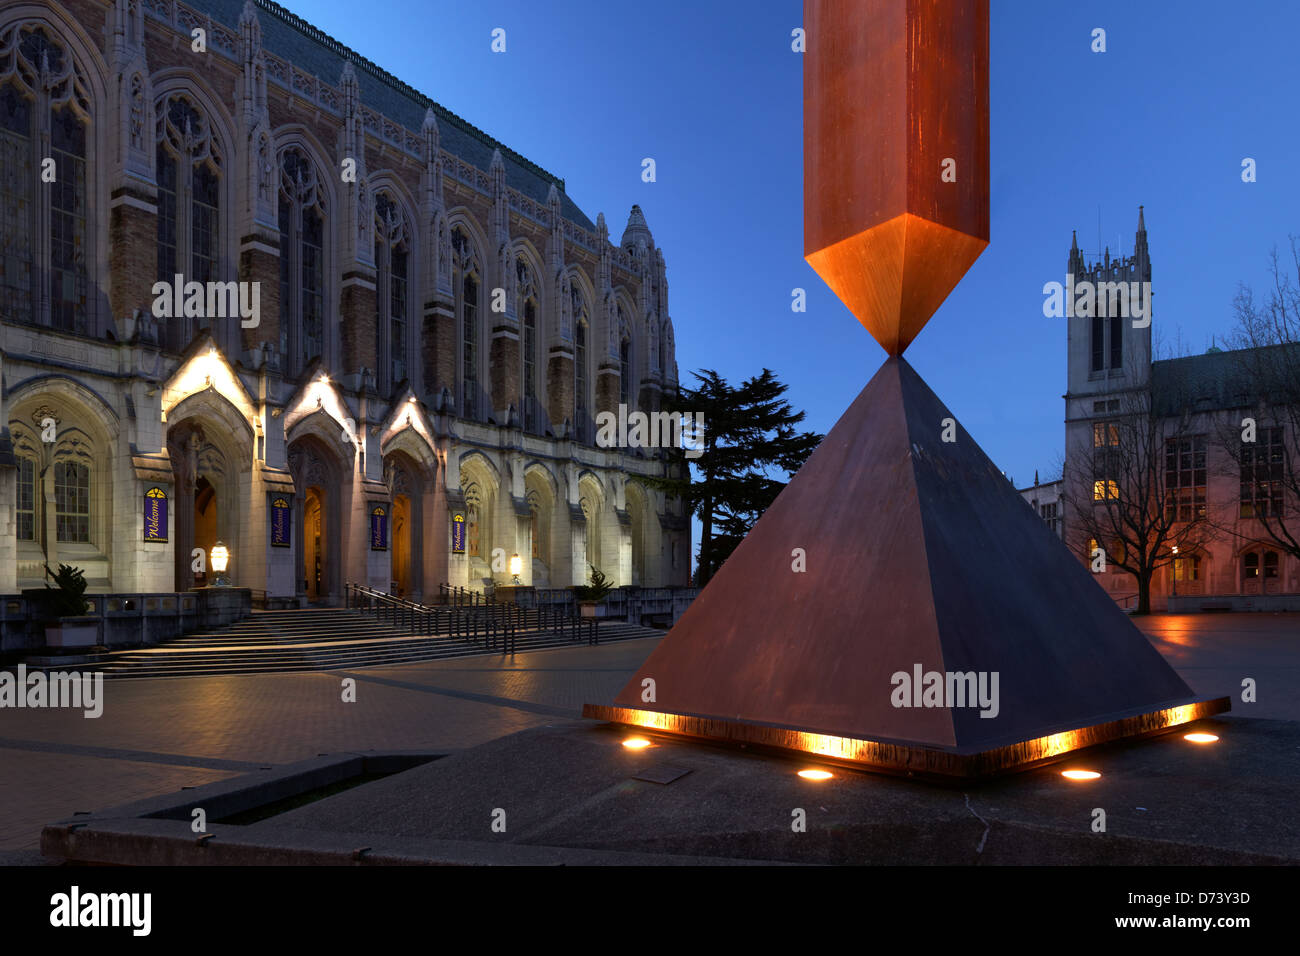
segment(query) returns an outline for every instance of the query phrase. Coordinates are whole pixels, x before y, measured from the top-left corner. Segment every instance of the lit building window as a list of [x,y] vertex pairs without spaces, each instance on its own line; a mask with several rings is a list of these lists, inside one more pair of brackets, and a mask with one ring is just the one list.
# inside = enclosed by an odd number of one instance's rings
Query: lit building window
[[1175,580],[1179,582],[1195,582],[1200,579],[1201,557],[1193,554],[1188,556],[1180,556],[1174,559],[1174,572]]
[[1116,422],[1093,422],[1093,433],[1094,501],[1107,501],[1119,499],[1119,480],[1121,472],[1120,445],[1120,425]]

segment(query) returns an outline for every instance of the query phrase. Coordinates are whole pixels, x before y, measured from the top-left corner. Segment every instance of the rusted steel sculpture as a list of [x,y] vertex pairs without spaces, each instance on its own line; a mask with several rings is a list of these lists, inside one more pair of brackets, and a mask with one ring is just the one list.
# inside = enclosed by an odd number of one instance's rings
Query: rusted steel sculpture
[[1027,504],[900,355],[986,246],[989,234],[987,0],[807,0],[805,7],[805,257],[891,356],[611,706],[587,704],[585,716],[660,732],[809,754],[853,767],[942,778],[980,776],[1033,766],[1117,737],[1156,733],[1226,709],[1227,699],[1199,700]]

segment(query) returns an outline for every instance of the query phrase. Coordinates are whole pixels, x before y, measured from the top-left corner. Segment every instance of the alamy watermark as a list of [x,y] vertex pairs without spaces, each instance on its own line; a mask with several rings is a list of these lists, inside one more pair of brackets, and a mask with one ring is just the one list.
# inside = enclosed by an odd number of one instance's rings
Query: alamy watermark
[[147,892],[98,893],[81,891],[78,885],[72,885],[67,893],[56,893],[51,898],[50,925],[57,928],[102,927],[131,928],[133,936],[150,936],[152,894]]
[[260,282],[184,281],[183,274],[176,274],[173,282],[157,281],[151,289],[155,297],[152,307],[153,317],[161,319],[182,318],[239,318],[242,329],[257,327],[260,322]]
[[25,664],[18,664],[16,674],[6,671],[0,672],[0,708],[79,708],[84,710],[83,717],[90,719],[99,718],[103,712],[103,673],[56,672],[46,673],[42,671],[28,672]]
[[704,451],[704,416],[702,412],[690,413],[628,411],[626,404],[619,404],[617,414],[605,410],[596,415],[597,432],[596,442],[599,447],[642,448],[683,448],[687,459],[698,459]]
[[911,674],[900,670],[891,675],[891,684],[895,687],[891,694],[891,705],[896,708],[925,707],[980,707],[980,718],[996,718],[1000,712],[999,693],[999,672],[947,672],[929,671],[923,673],[922,664],[915,663]]
[[1043,314],[1048,318],[1071,317],[1110,317],[1133,318],[1133,328],[1147,328],[1151,322],[1151,282],[1107,282],[1095,283],[1090,280],[1076,282],[1073,274],[1067,274],[1065,286],[1052,280],[1043,286],[1044,301]]

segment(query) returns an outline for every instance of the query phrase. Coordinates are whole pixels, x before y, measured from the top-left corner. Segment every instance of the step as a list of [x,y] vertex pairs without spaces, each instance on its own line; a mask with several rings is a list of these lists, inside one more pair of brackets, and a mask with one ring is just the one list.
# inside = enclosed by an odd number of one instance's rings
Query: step
[[[329,653],[264,655],[237,661],[218,658],[206,661],[113,663],[97,667],[106,677],[121,678],[209,676],[300,671],[313,671],[397,664],[475,656],[503,655],[501,647],[485,648],[481,645],[452,642],[433,646],[394,646],[334,654]],[[579,646],[582,642],[573,642],[566,637],[561,639],[516,640],[516,653]],[[657,636],[664,632],[632,626],[601,634],[601,643]]]

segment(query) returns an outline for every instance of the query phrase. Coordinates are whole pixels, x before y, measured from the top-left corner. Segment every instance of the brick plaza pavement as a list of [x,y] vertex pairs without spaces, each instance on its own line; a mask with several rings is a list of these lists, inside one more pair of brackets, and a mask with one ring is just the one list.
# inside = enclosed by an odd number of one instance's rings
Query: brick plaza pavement
[[[435,751],[468,747],[537,725],[578,717],[582,703],[610,700],[655,646],[658,638],[594,647],[586,646],[518,655],[512,660],[486,657],[341,671],[271,675],[105,681],[105,714],[97,720],[84,719],[79,710],[0,710],[0,863],[34,863],[42,825],[82,810],[99,809],[329,752],[378,749]],[[1300,721],[1300,614],[1156,615],[1136,622],[1198,695],[1232,695],[1234,715]],[[1258,703],[1240,703],[1242,678],[1251,676],[1258,684]],[[357,680],[357,703],[341,702],[341,680],[349,675]]]
[[[467,747],[544,723],[578,717],[583,703],[611,699],[659,641],[654,638],[593,647],[586,646],[521,654],[511,660],[493,656],[353,670],[266,675],[104,681],[104,715],[86,720],[79,710],[0,709],[0,863],[31,862],[43,824],[81,811],[102,808],[234,776],[267,765],[288,763],[327,752],[380,749],[437,751]],[[356,679],[356,703],[343,703],[341,689],[344,677]]]

